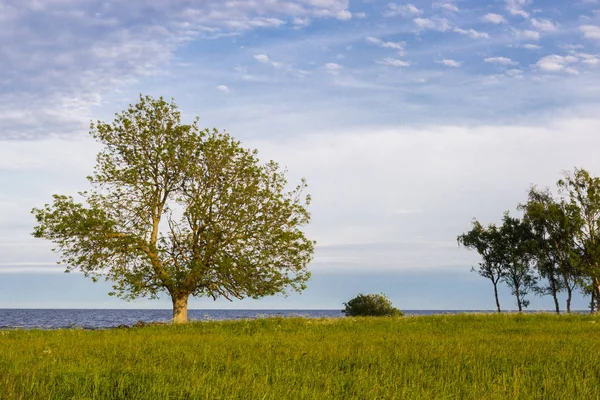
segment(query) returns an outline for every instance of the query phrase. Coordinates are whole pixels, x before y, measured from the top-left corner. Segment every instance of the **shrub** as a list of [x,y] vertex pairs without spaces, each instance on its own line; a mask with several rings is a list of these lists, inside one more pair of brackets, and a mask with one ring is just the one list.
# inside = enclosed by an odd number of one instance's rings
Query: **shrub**
[[403,314],[400,310],[392,306],[391,301],[383,294],[360,294],[346,303],[344,303],[345,309],[341,312],[344,312],[346,316],[402,316]]

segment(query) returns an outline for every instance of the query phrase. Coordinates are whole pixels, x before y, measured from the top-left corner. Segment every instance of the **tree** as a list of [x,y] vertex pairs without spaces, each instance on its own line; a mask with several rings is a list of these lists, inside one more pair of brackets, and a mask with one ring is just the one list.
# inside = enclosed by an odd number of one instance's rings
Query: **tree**
[[113,282],[114,294],[127,300],[142,297],[155,298],[166,291],[173,301],[173,322],[186,322],[189,296],[223,297],[227,299],[255,298],[293,290],[302,291],[310,275],[306,267],[313,254],[314,242],[307,239],[301,229],[311,219],[307,209],[311,197],[303,194],[306,184],[304,180],[293,190],[287,191],[285,174],[274,161],[260,164],[256,150],[245,149],[227,133],[214,130],[199,130],[196,119],[191,125],[182,124],[177,106],[164,100],[141,95],[138,103],[117,115],[111,124],[99,121],[91,126],[91,135],[105,147],[98,155],[93,175],[88,178],[92,189],[80,193],[81,203],[70,196],[54,195],[53,203],[32,211],[38,221],[32,235],[53,241],[67,271],[78,269],[94,280],[102,277]]
[[577,208],[563,200],[556,200],[548,189],[542,190],[532,187],[529,192],[527,203],[518,206],[525,212],[524,221],[530,224],[535,236],[536,245],[535,262],[540,276],[546,279],[549,284],[545,287],[541,287],[540,291],[545,294],[549,293],[553,296],[556,313],[560,312],[558,293],[563,290],[567,291],[566,310],[570,313],[573,292],[579,279],[579,258],[575,243],[576,238],[581,228],[579,221]]
[[592,310],[594,306],[594,299],[599,299],[600,287],[600,178],[591,176],[588,171],[576,168],[573,173],[566,172],[564,178],[558,181],[559,191],[568,198],[570,205],[578,211],[574,217],[581,227],[576,238],[576,244],[579,250],[581,258],[581,264],[583,272],[590,282],[592,298],[591,306]]
[[346,316],[402,316],[403,314],[400,310],[394,307],[389,299],[383,294],[360,294],[346,303],[344,303],[345,307],[343,311]]
[[533,273],[531,266],[535,244],[533,233],[529,225],[519,218],[511,217],[507,211],[503,218],[503,225],[499,228],[502,246],[499,254],[503,254],[503,272],[502,281],[508,285],[516,299],[519,312],[528,306],[530,302],[525,298],[531,288],[535,287],[537,280]]
[[475,218],[472,222],[472,230],[458,236],[457,241],[467,248],[476,250],[482,258],[482,262],[480,262],[477,270],[472,266],[472,271],[476,272],[481,276],[490,280],[493,284],[495,300],[497,308],[497,312],[501,312],[501,310],[498,293],[498,285],[503,275],[503,267],[502,238],[497,228],[493,223],[484,228]]

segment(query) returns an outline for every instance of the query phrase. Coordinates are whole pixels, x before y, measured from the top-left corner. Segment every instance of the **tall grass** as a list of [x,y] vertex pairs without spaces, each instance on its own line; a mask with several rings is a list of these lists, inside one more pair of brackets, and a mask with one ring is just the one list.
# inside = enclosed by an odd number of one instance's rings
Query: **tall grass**
[[392,318],[293,319],[275,318],[255,320],[193,323],[183,326],[151,326],[140,329],[27,331],[0,331],[0,399],[578,399],[600,399],[600,318],[591,316],[515,315],[449,315],[439,316]]

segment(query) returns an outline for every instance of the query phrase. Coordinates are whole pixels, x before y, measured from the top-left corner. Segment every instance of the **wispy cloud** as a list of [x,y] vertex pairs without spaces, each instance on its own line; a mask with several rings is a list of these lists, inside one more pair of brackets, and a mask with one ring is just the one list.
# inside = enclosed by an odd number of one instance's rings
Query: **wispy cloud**
[[445,18],[439,18],[417,18],[413,19],[414,23],[421,29],[427,29],[439,31],[446,31],[450,29],[449,21]]
[[512,15],[516,16],[520,16],[524,18],[529,18],[529,13],[523,9],[524,7],[531,3],[531,0],[505,0],[506,8],[508,12]]
[[418,8],[412,4],[405,4],[399,5],[395,3],[391,3],[387,5],[387,6],[383,16],[386,17],[402,16],[405,17],[412,17],[423,14],[423,11]]
[[457,68],[461,67],[462,63],[458,61],[451,59],[443,59],[437,62],[448,67]]
[[560,72],[565,72],[571,74],[579,74],[578,70],[569,66],[576,63],[580,60],[576,56],[570,56],[550,55],[544,57],[537,62],[536,65],[540,70],[553,73]]
[[484,59],[484,62],[488,63],[492,63],[506,65],[518,65],[518,63],[511,59],[506,57],[488,57]]
[[376,60],[376,63],[383,65],[397,67],[406,67],[411,66],[409,62],[398,59],[392,58],[383,58],[385,59]]
[[340,64],[336,63],[326,63],[324,66],[325,69],[329,74],[334,75],[338,75],[342,67]]
[[580,27],[580,31],[582,32],[584,37],[588,39],[600,40],[600,26],[590,25],[584,25]]
[[532,18],[530,21],[533,27],[539,31],[551,32],[557,30],[555,23],[548,19],[540,19]]
[[469,29],[467,30],[459,28],[455,28],[454,31],[460,34],[469,36],[470,37],[476,39],[482,39],[480,38],[489,39],[490,37],[489,33],[477,31],[473,29]]
[[507,23],[507,21],[502,15],[493,13],[487,13],[483,18],[484,21],[495,24],[500,24]]
[[447,3],[441,2],[437,2],[439,3],[434,3],[434,6],[448,11],[457,13],[461,11],[460,10],[455,4],[446,2]]
[[516,33],[517,38],[521,39],[530,40],[539,40],[540,38],[540,33],[536,31],[530,30],[517,30]]
[[366,39],[368,42],[379,46],[385,48],[393,49],[398,51],[398,53],[403,54],[404,50],[405,42],[399,42],[385,41],[378,38],[372,37],[367,37]]

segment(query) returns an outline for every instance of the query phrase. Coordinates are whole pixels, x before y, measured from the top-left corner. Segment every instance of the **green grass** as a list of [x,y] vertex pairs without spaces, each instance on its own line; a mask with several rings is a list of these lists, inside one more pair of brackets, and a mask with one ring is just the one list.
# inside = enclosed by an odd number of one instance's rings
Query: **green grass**
[[179,326],[151,326],[137,329],[26,331],[0,331],[0,399],[401,399],[600,399],[600,318],[589,316],[519,315],[457,315],[371,319],[289,319],[275,318],[250,321],[202,322]]

